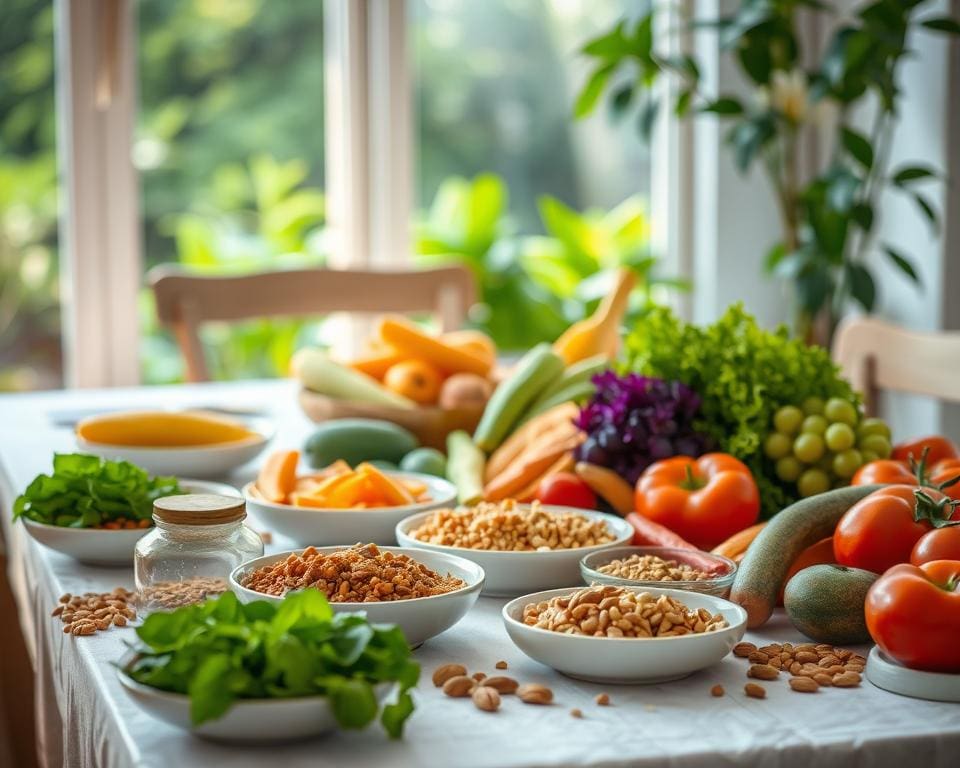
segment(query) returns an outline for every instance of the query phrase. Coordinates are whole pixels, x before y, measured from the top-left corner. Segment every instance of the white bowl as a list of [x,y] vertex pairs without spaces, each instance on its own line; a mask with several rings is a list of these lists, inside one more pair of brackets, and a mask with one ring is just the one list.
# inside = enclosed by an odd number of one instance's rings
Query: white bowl
[[893,693],[914,698],[936,701],[953,702],[960,702],[960,673],[944,673],[915,670],[902,666],[882,652],[879,647],[875,646],[870,651],[865,670],[865,677],[875,686]]
[[146,447],[108,444],[89,441],[77,436],[76,441],[82,451],[107,459],[130,461],[154,475],[185,475],[204,478],[226,477],[233,470],[250,461],[263,451],[273,436],[274,429],[270,422],[264,419],[250,419],[244,423],[256,434],[242,440],[198,446]]
[[[441,574],[449,573],[463,580],[466,586],[451,592],[434,596],[392,601],[358,603],[330,602],[333,612],[364,612],[371,623],[396,624],[401,628],[410,646],[415,648],[430,638],[440,634],[456,624],[473,606],[480,594],[484,580],[484,569],[469,561],[452,555],[393,547],[380,547],[380,549],[398,554],[405,554]],[[284,598],[265,594],[243,587],[240,580],[252,571],[285,559],[291,554],[300,554],[298,549],[251,560],[235,569],[230,576],[230,587],[244,604],[260,599],[280,604]],[[316,547],[321,552],[327,553],[342,550],[343,546]]]
[[[340,728],[325,696],[316,696],[280,699],[237,700],[221,718],[205,722],[197,726],[192,725],[190,718],[190,701],[187,695],[163,691],[137,682],[118,669],[118,678],[131,699],[150,715],[180,729],[186,730],[200,737],[223,742],[247,744],[270,743],[317,736]],[[373,686],[378,703],[385,699],[394,685],[387,683]]]
[[627,521],[614,515],[579,509],[544,505],[543,510],[551,512],[570,512],[605,521],[609,531],[615,538],[611,542],[590,547],[544,551],[506,551],[482,550],[433,544],[413,538],[409,532],[425,523],[431,512],[410,515],[396,526],[396,539],[401,546],[457,555],[480,565],[487,575],[483,594],[489,596],[508,597],[580,582],[580,560],[590,553],[630,543],[634,531]]
[[[32,537],[42,544],[86,564],[104,566],[127,566],[133,563],[135,545],[140,538],[152,530],[152,526],[147,528],[114,530],[99,528],[74,528],[45,524],[22,517],[23,523]],[[231,486],[212,482],[184,479],[179,481],[181,488],[190,493],[212,493],[239,497],[239,492]]]
[[396,544],[395,531],[398,522],[417,512],[451,505],[455,502],[456,490],[452,483],[442,478],[424,474],[387,471],[387,476],[417,481],[426,485],[430,500],[418,503],[394,507],[357,509],[334,509],[303,507],[266,501],[250,494],[254,483],[248,484],[242,489],[248,508],[262,524],[302,545],[326,545],[351,544],[359,542],[386,545]]
[[659,638],[607,638],[565,634],[528,626],[522,622],[522,611],[526,605],[568,594],[584,587],[580,586],[535,593],[518,598],[506,604],[502,611],[504,625],[510,638],[526,655],[568,676],[594,682],[618,684],[652,684],[678,679],[713,665],[723,659],[742,638],[746,628],[746,613],[740,606],[719,597],[680,590],[628,587],[633,591],[667,595],[680,601],[692,609],[705,608],[715,614],[722,613],[729,627],[714,632]]

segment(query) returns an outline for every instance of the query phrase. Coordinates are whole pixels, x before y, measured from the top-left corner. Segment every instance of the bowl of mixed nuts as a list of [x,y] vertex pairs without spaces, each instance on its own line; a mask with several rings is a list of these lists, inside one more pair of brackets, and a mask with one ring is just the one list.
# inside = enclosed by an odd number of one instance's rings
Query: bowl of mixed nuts
[[658,683],[681,678],[718,662],[725,657],[742,638],[746,628],[746,612],[739,606],[716,596],[670,589],[609,585],[595,585],[586,587],[551,590],[520,597],[506,604],[501,613],[509,637],[529,657],[571,677],[601,683],[643,684]]
[[608,584],[649,588],[656,587],[695,592],[723,597],[728,593],[737,570],[736,563],[725,557],[706,552],[664,547],[623,546],[590,553],[580,560],[581,575],[586,584]]
[[372,623],[397,624],[413,648],[452,627],[469,611],[478,598],[484,582],[484,570],[468,560],[442,553],[358,543],[352,546],[312,547],[265,556],[245,563],[234,570],[229,581],[231,590],[244,602],[259,600],[280,602],[291,592],[312,588],[323,591],[334,612],[364,612]]
[[632,526],[620,517],[599,512],[534,503],[520,504],[511,499],[499,502],[482,502],[472,507],[442,508],[407,517],[396,526],[396,537],[401,546],[457,555],[482,567],[487,575],[483,595],[509,597],[577,582],[579,574],[579,561],[584,555],[616,547],[629,542],[633,534]]

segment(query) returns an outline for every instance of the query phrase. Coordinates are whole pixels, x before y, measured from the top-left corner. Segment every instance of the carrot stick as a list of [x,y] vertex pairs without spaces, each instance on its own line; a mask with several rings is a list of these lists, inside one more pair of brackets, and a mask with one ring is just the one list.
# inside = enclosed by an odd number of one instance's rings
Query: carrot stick
[[548,410],[525,423],[512,434],[490,456],[485,467],[485,480],[488,482],[507,469],[532,441],[559,425],[566,423],[574,430],[572,423],[578,412],[577,406],[572,403],[564,403]]
[[766,524],[765,522],[761,522],[740,531],[733,535],[713,549],[712,553],[727,557],[733,559],[738,555],[742,555]]
[[539,477],[566,452],[572,450],[580,443],[582,436],[579,434],[562,442],[552,442],[549,446],[524,454],[523,460],[514,462],[511,466],[484,487],[484,498],[489,501],[501,500],[520,492],[535,479]]
[[573,469],[574,465],[573,455],[571,451],[566,451],[544,472],[535,478],[522,490],[516,494],[516,499],[521,502],[529,502],[535,499],[541,482],[546,478],[560,472],[568,472]]
[[641,545],[690,550],[690,554],[684,558],[689,564],[704,571],[713,572],[717,570],[717,565],[696,555],[702,551],[681,537],[668,528],[635,512],[630,512],[625,518],[634,529],[633,545]]

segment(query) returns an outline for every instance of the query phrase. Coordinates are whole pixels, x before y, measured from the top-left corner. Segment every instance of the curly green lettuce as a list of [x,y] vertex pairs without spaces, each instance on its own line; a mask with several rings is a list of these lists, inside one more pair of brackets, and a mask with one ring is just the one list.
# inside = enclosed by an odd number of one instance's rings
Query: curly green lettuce
[[773,412],[785,405],[799,405],[806,397],[841,397],[859,405],[859,399],[823,347],[809,346],[791,337],[783,325],[772,331],[761,328],[740,303],[732,305],[715,324],[700,327],[680,320],[668,308],[656,308],[629,332],[625,342],[622,369],[660,378],[680,380],[701,396],[701,412],[694,428],[711,436],[720,450],[736,456],[750,467],[760,491],[763,517],[768,518],[799,498],[794,484],[783,483],[775,476],[773,463],[762,455],[763,440],[771,430]]

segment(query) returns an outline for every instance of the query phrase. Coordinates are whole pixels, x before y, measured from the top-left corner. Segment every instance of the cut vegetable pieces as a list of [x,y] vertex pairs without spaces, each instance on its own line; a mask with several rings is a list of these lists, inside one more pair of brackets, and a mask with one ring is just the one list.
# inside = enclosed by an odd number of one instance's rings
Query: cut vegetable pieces
[[454,347],[426,333],[402,318],[389,317],[382,320],[379,326],[379,335],[381,340],[406,356],[423,359],[431,363],[445,373],[469,372],[484,376],[488,374],[491,368],[491,361],[485,356],[478,355],[461,347]]
[[273,452],[268,458],[257,477],[256,485],[264,499],[278,503],[283,503],[289,494],[295,490],[297,483],[297,468],[299,460],[299,451],[286,450]]
[[482,451],[477,447],[468,433],[462,430],[455,430],[447,436],[447,478],[456,485],[459,503],[469,505],[474,504],[483,499],[483,484],[485,457]]

